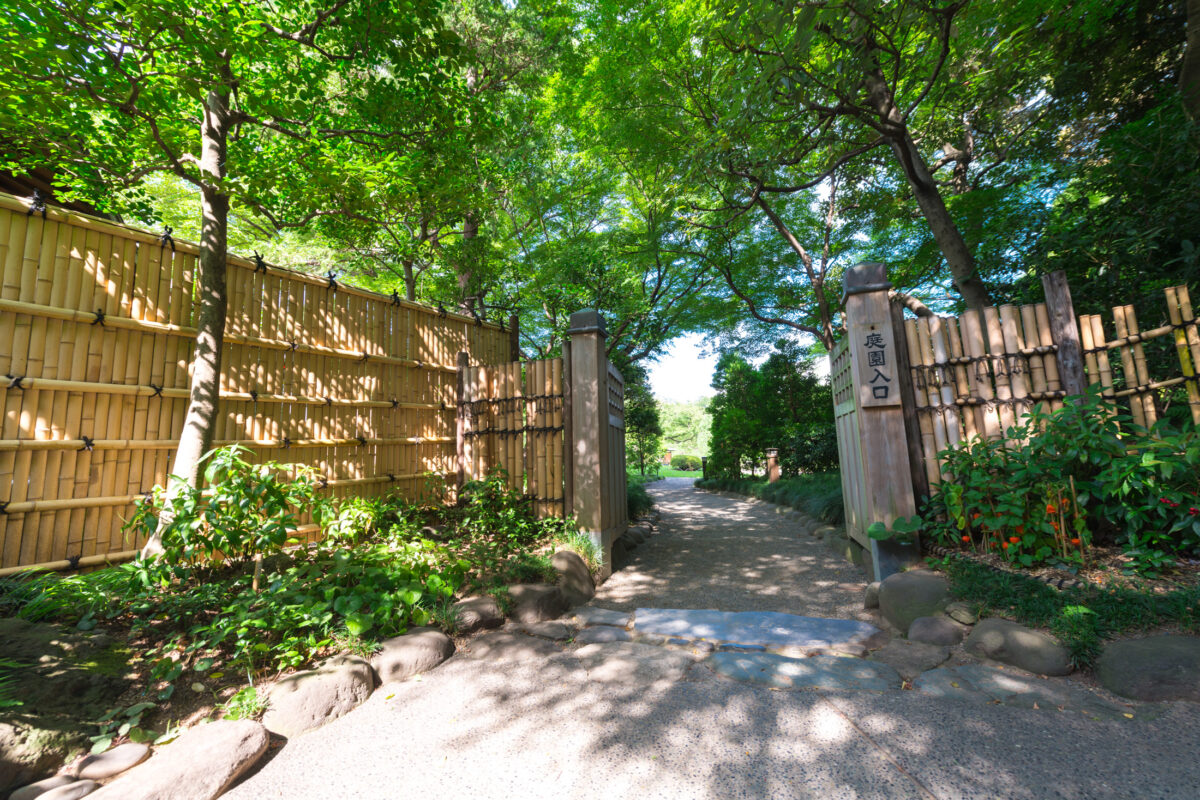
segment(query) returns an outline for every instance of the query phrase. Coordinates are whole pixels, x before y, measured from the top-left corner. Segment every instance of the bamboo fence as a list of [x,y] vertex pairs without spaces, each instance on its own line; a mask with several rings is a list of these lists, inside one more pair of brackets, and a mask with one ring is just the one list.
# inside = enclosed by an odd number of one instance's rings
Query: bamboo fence
[[528,495],[538,516],[562,517],[565,513],[564,466],[564,359],[558,358],[473,367],[463,369],[459,400],[461,457],[462,461],[461,481],[483,480],[495,467],[505,470],[508,488]]
[[[74,566],[127,558],[138,545],[121,529],[138,498],[166,481],[187,406],[189,371],[195,334],[197,246],[59,209],[30,215],[23,200],[0,193],[0,510],[0,570],[37,565]],[[396,491],[412,498],[424,490],[430,475],[446,478],[455,475],[456,353],[465,352],[471,364],[497,364],[512,360],[510,335],[500,326],[255,261],[230,256],[227,280],[229,308],[222,362],[218,444],[241,443],[256,450],[257,458],[312,466],[329,496],[379,495]]]
[[[906,345],[915,403],[917,433],[910,430],[909,436],[919,435],[925,478],[931,487],[945,479],[937,453],[972,437],[999,439],[1040,401],[1056,409],[1066,394],[1059,364],[1060,345],[1054,339],[1047,303],[969,310],[960,317],[935,317],[904,320]],[[1169,323],[1141,332],[1133,306],[1124,305],[1113,308],[1114,338],[1108,339],[1100,315],[1080,315],[1077,332],[1084,356],[1085,384],[1101,386],[1103,395],[1128,405],[1136,424],[1150,428],[1158,418],[1162,391],[1185,385],[1192,419],[1200,424],[1200,396],[1195,367],[1200,361],[1200,338],[1187,287],[1177,286],[1165,289]],[[1151,379],[1143,342],[1172,336],[1181,371],[1181,375],[1161,380]]]

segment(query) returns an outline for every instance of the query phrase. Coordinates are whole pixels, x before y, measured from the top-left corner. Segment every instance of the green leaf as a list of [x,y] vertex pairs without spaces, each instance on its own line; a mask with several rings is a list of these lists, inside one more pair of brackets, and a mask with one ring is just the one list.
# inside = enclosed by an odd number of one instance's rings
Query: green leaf
[[348,631],[355,636],[361,636],[371,629],[375,623],[373,615],[365,613],[353,613],[345,617],[345,624]]

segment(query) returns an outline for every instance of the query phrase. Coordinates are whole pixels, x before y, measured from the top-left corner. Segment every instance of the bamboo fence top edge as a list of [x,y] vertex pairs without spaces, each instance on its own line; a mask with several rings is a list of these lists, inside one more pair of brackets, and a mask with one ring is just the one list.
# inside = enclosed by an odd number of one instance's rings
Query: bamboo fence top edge
[[[45,210],[45,219],[65,223],[106,233],[119,235],[142,243],[158,245],[162,243],[160,237],[141,229],[48,204]],[[477,322],[473,317],[449,311],[443,313],[436,308],[404,299],[399,299],[377,292],[338,282],[336,290],[389,305],[396,305],[425,313],[434,317],[442,317],[469,325],[477,325],[497,331],[506,330],[498,324],[491,322]],[[267,264],[267,274],[291,279],[317,286],[328,286],[328,279],[291,269]],[[28,214],[30,206],[25,199],[0,191],[0,208]],[[199,256],[199,245],[186,240],[173,238],[173,250]],[[257,267],[254,261],[229,253],[227,257],[227,264],[254,271]],[[30,216],[41,216],[43,212],[39,211]]]

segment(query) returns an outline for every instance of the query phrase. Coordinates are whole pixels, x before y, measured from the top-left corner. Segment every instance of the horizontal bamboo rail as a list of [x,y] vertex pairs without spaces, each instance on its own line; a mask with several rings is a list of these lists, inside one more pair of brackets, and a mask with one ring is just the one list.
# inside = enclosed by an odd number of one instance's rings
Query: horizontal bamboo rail
[[[7,503],[0,509],[0,513],[10,515],[26,513],[131,505],[147,497],[147,493],[116,496],[108,496],[14,502]],[[446,471],[393,475],[381,475],[364,478],[332,479],[318,478],[316,486],[320,489],[375,485],[425,478],[431,475],[442,477],[456,474],[456,471]]]
[[[172,450],[178,446],[178,441],[174,439],[144,440],[128,439],[90,440],[74,439],[45,439],[41,440],[18,439],[14,440],[0,440],[0,451],[91,450]],[[214,440],[214,447],[237,445],[252,448],[283,449],[299,448],[418,444],[442,444],[454,442],[454,437],[414,437],[385,438],[302,439],[292,440],[269,439],[257,440]]]
[[[16,301],[0,300],[0,310],[58,320],[93,325],[98,324],[119,329],[193,338],[198,334],[195,328],[108,315],[99,316],[94,312],[63,309]],[[457,371],[454,365],[424,362],[420,360],[397,357],[363,351],[355,351],[317,345],[227,333],[223,339],[224,344],[328,356],[357,361],[365,361],[453,373]]]

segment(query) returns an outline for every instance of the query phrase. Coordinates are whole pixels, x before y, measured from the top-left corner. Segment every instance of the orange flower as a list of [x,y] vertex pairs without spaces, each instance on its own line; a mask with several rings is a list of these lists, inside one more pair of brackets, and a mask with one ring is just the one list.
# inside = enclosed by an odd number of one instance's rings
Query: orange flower
[[1002,542],[1002,548],[1006,550],[1007,550],[1010,546],[1008,542],[1004,542],[1003,544]]
[[1020,537],[1019,537],[1014,536],[1009,538],[1009,542],[1014,543],[1018,543],[1021,541]]
[[1048,504],[1046,507],[1046,512],[1049,514],[1053,514],[1057,513],[1057,508],[1052,504]]
[[1017,534],[1022,535],[1024,534],[1024,526],[1022,525],[1018,525],[1016,529]]
[[1057,521],[1051,521],[1051,525],[1053,529],[1057,532],[1059,529],[1059,525]]
[[970,536],[968,535],[963,535],[961,538],[962,542],[966,543],[971,541],[970,540]]
[[979,519],[981,515],[978,513],[974,513],[971,518],[973,522],[974,521]]
[[1081,539],[1077,537],[1070,539],[1070,542],[1072,545],[1079,546],[1082,544]]

